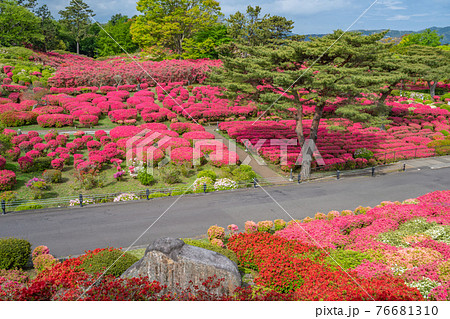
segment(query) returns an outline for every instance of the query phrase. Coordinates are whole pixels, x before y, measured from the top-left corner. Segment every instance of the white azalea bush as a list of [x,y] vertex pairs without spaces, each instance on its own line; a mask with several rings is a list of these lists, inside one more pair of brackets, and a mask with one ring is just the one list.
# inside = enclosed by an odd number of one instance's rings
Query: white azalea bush
[[[70,200],[69,202],[69,206],[73,207],[74,206],[79,206],[80,204],[80,200],[78,199],[73,199],[75,200]],[[82,203],[83,205],[94,204],[94,200],[92,199],[83,199]]]
[[236,181],[232,180],[228,178],[223,178],[218,180],[217,180],[214,185],[214,189],[217,190],[226,190],[235,189],[238,187]]
[[122,193],[114,198],[113,202],[121,202],[126,201],[139,200],[139,197],[134,194],[128,193]]

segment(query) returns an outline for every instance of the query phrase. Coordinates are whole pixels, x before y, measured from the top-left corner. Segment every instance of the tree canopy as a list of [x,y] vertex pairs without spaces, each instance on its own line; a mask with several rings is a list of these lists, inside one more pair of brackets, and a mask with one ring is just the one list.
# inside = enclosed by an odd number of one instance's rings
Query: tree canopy
[[80,52],[80,42],[88,36],[88,31],[91,24],[89,16],[95,16],[89,6],[81,0],[76,0],[78,1],[71,0],[68,6],[64,10],[58,11],[61,17],[60,22],[70,36],[75,40],[76,44],[76,51],[78,55]]
[[213,26],[218,20],[221,15],[220,7],[218,2],[213,0],[139,0],[137,3],[137,10],[143,14],[138,16],[131,27],[131,33],[134,41],[142,47],[147,47],[158,46],[170,49],[177,55],[181,55],[184,51],[184,45],[186,40],[192,37],[195,33]]
[[235,42],[251,46],[264,45],[269,43],[277,39],[285,39],[290,37],[294,22],[283,17],[279,16],[271,16],[268,14],[261,16],[261,7],[257,6],[254,7],[248,6],[245,14],[238,11],[227,19],[226,19],[229,35]]
[[110,21],[103,26],[103,30],[100,31],[98,35],[96,44],[98,51],[98,56],[107,56],[124,53],[123,49],[129,53],[133,53],[140,47],[135,43],[133,42],[132,37],[130,32],[130,28],[133,21],[126,16],[122,16],[120,13],[111,17]]
[[[338,98],[345,98],[346,104],[353,105],[352,101],[363,94],[380,93],[389,81],[395,82],[399,77],[392,78],[389,68],[380,64],[380,57],[386,52],[389,45],[378,41],[383,38],[386,32],[365,36],[355,32],[344,32],[340,30],[321,38],[313,38],[309,41],[286,41],[281,45],[252,46],[238,44],[233,56],[222,56],[224,67],[211,74],[211,84],[226,86],[229,97],[242,95],[253,101],[262,103],[266,109],[279,108],[296,107],[295,119],[297,123],[296,130],[298,141],[302,147],[305,141],[303,126],[303,105],[308,104],[316,105],[309,139],[316,143],[320,120],[325,106]],[[307,178],[309,174],[311,159],[304,155],[302,166],[301,178]],[[356,110],[367,118],[371,116],[367,106],[363,109]]]
[[26,8],[17,4],[17,2],[8,0],[0,1],[0,31],[0,46],[12,46],[17,45],[19,46],[29,44],[33,42],[43,40],[44,36],[41,34],[40,21],[35,15]]
[[407,47],[413,45],[418,45],[436,47],[441,45],[441,42],[440,42],[443,38],[443,36],[439,36],[436,30],[432,31],[430,30],[432,29],[427,29],[421,33],[417,33],[409,34],[403,37],[401,41],[398,45],[400,47]]

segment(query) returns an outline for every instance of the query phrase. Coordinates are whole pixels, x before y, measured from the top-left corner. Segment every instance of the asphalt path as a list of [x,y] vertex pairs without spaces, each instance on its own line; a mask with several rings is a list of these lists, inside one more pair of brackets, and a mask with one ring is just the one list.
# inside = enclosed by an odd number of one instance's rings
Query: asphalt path
[[15,237],[28,239],[34,246],[47,245],[54,256],[58,257],[81,254],[86,250],[104,247],[128,247],[140,236],[139,240],[132,246],[145,245],[160,237],[195,237],[206,233],[209,226],[216,224],[225,227],[232,223],[237,225],[242,229],[246,220],[255,221],[281,219],[290,220],[289,214],[296,219],[312,216],[317,212],[326,212],[333,210],[353,209],[360,205],[365,206],[374,206],[385,200],[400,201],[422,195],[432,191],[450,189],[450,168],[414,170],[377,177],[352,177],[336,180],[260,188],[163,198],[144,201],[105,204],[80,208],[53,209],[12,213],[0,217],[0,237]]

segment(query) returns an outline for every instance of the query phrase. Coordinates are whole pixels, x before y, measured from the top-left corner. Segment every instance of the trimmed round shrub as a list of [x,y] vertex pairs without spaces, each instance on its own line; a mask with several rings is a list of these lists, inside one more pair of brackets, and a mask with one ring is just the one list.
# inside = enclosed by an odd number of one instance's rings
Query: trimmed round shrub
[[37,116],[37,120],[38,124],[42,127],[55,127],[72,126],[73,124],[74,118],[72,115],[62,114],[45,114]]
[[257,176],[256,174],[251,167],[252,166],[246,165],[240,165],[239,167],[235,169],[232,173],[235,180],[242,181],[246,181],[251,180]]
[[137,178],[141,184],[147,186],[151,185],[154,181],[154,176],[148,173],[147,173],[145,169],[143,169],[138,173]]
[[218,178],[217,177],[216,173],[212,170],[205,170],[198,173],[197,178],[208,177],[212,180],[214,181]]
[[99,273],[103,273],[107,268],[111,266],[105,274],[110,275],[117,277],[121,276],[129,267],[139,260],[138,258],[130,254],[117,249],[109,248],[111,249],[104,250],[97,253],[88,253],[85,258],[84,261],[80,267],[84,269],[88,273],[92,274]]
[[41,255],[48,254],[50,252],[48,247],[43,245],[39,246],[38,246],[33,250],[32,255],[32,260],[34,261],[35,258]]
[[33,167],[34,161],[31,157],[25,156],[18,158],[19,167],[20,165],[20,170],[23,172],[27,172],[31,171]]
[[91,127],[98,124],[98,122],[99,118],[97,116],[93,115],[81,115],[79,118],[79,120],[80,124],[84,127]]
[[16,180],[16,175],[13,171],[7,170],[0,170],[0,190],[3,191],[11,190],[15,185],[17,181]]
[[27,240],[15,238],[0,238],[0,269],[4,269],[23,268],[27,265],[31,252],[31,244]]
[[20,156],[21,152],[21,151],[19,147],[13,147],[6,152],[6,156],[12,161],[17,161]]
[[41,158],[37,158],[34,160],[33,169],[36,171],[43,171],[47,169],[51,168],[51,164],[52,160],[50,157],[39,157]]
[[45,170],[42,175],[42,179],[43,178],[45,182],[50,183],[60,183],[62,178],[62,174],[60,170],[54,169],[48,169],[50,170]]
[[97,130],[94,134],[95,139],[98,141],[100,141],[102,137],[107,136],[107,133],[103,130]]
[[42,254],[33,259],[33,265],[36,271],[38,272],[42,272],[43,270],[51,268],[53,265],[57,263],[57,261],[55,257],[50,254]]

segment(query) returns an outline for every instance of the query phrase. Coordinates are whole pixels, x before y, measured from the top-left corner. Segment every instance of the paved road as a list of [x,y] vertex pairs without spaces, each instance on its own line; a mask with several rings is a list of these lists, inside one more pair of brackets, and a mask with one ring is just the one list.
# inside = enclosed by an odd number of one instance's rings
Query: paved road
[[[107,204],[90,207],[15,213],[0,216],[0,237],[14,236],[30,240],[34,246],[44,244],[48,246],[53,254],[57,257],[80,254],[85,250],[108,246],[127,247],[143,232],[166,210],[173,204],[176,198],[164,198],[156,200],[114,204]],[[299,219],[313,215],[319,211],[326,212],[333,210],[353,209],[359,205],[373,206],[384,200],[401,200],[419,196],[432,191],[450,189],[450,168],[414,170],[378,177],[360,177],[344,178],[338,181],[325,181],[298,185],[276,186],[264,188],[294,217]],[[282,211],[262,189],[246,189],[232,192],[189,195],[180,198],[135,245],[145,245],[162,236],[183,237],[194,237],[205,233],[210,225],[217,224],[225,227],[232,222],[242,228],[246,220],[256,221],[280,218],[289,220],[288,216]]]

